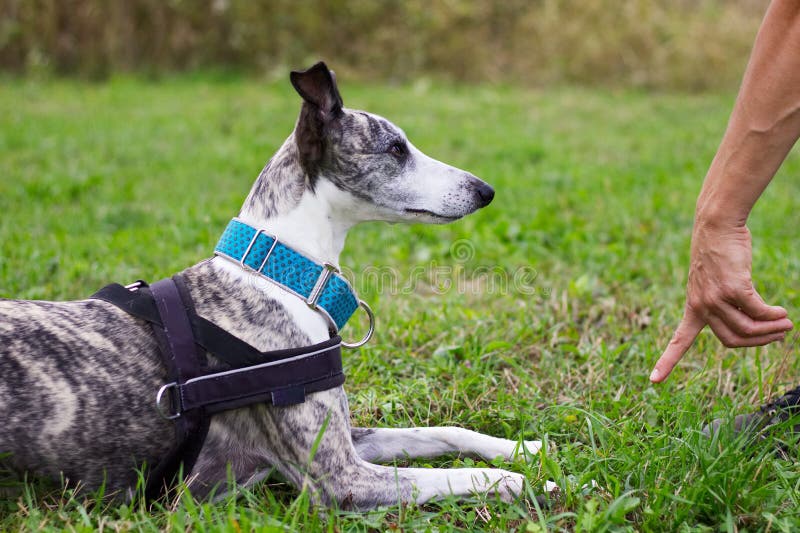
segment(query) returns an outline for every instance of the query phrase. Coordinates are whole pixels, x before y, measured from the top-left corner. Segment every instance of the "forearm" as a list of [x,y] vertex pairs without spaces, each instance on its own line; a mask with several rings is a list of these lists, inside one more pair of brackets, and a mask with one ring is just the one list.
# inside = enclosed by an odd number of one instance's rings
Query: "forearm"
[[709,170],[697,203],[696,221],[706,224],[722,224],[728,226],[744,226],[752,207],[772,178],[800,134],[800,0],[775,0],[770,6],[760,29],[727,130]]
[[760,346],[782,339],[793,326],[783,307],[767,305],[755,289],[752,279],[752,246],[749,231],[745,225],[751,209],[800,135],[800,0],[774,0],[770,5],[758,34],[736,103],[725,134],[707,175],[697,203],[686,303],[682,320],[650,376],[652,382],[663,382],[690,347],[699,333],[708,325],[719,339],[728,347]]

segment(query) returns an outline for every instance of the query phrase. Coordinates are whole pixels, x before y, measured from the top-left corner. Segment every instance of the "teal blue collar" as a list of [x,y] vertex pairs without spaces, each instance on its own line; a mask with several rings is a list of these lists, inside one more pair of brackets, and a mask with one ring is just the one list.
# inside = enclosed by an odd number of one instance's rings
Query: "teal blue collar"
[[366,342],[371,337],[373,316],[368,306],[360,300],[347,280],[340,275],[337,268],[327,263],[319,264],[280,242],[276,237],[234,218],[228,225],[215,248],[215,255],[226,258],[239,264],[245,269],[261,275],[277,285],[302,299],[313,309],[322,313],[337,330],[342,328],[359,306],[363,306],[370,316],[370,333],[358,345]]

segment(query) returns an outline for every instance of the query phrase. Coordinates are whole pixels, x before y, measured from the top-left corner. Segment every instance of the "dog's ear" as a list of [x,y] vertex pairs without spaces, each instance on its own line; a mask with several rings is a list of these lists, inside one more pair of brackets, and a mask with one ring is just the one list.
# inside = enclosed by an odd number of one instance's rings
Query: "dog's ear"
[[329,120],[336,117],[343,107],[343,102],[338,90],[334,73],[328,69],[324,62],[319,62],[305,71],[291,71],[290,79],[293,86],[306,103],[314,107],[324,121]]
[[291,72],[290,79],[292,84],[304,101],[295,131],[295,138],[299,152],[300,162],[313,184],[325,152],[325,134],[327,126],[341,114],[343,103],[337,87],[334,73],[328,69],[324,62],[319,62],[307,70]]

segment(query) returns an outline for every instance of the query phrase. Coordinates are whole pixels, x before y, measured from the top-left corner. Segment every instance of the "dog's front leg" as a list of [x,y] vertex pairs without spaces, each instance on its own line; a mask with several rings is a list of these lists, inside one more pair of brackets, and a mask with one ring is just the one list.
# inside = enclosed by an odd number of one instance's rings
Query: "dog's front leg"
[[[352,428],[351,433],[354,446],[361,459],[370,462],[389,462],[393,460],[411,458],[431,458],[452,453],[489,460],[499,457],[508,460],[527,457],[538,454],[543,444],[539,441],[515,441],[493,437],[458,427],[423,427],[419,428]],[[403,468],[398,470],[399,474],[407,477],[417,490],[415,501],[419,503],[453,494],[463,496],[472,493],[498,494],[505,500],[512,498],[521,490],[523,477],[518,474],[498,469],[425,469]],[[551,493],[557,486],[553,481],[545,481],[544,490]]]
[[489,460],[499,457],[509,460],[524,456],[526,449],[529,454],[534,455],[538,453],[542,445],[541,441],[524,441],[524,450],[520,442],[493,437],[458,427],[423,427],[421,428],[379,428],[375,429],[359,428],[352,428],[351,433],[354,446],[362,459],[371,462],[388,462],[396,459],[411,458],[431,458],[452,453]]
[[304,404],[283,408],[261,406],[218,415],[212,425],[203,452],[198,460],[190,487],[195,495],[216,489],[218,495],[227,475],[232,475],[238,484],[247,484],[257,478],[265,465],[272,465],[295,486],[308,488],[316,501],[325,504],[360,509],[414,501],[420,503],[450,495],[467,496],[477,493],[496,495],[509,500],[522,491],[524,480],[522,475],[498,469],[482,468],[443,469],[399,468],[371,464],[360,457],[352,443],[347,399],[343,390],[339,388],[310,395]]

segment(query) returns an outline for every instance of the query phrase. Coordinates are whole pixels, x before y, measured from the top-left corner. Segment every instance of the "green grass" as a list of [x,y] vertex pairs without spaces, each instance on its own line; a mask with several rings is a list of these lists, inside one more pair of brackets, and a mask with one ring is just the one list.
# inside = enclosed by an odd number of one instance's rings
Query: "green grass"
[[[308,497],[275,480],[215,505],[183,501],[167,510],[106,506],[86,494],[63,493],[28,484],[23,495],[0,502],[0,529],[149,530],[487,530],[791,530],[799,528],[800,474],[796,444],[785,459],[770,453],[776,443],[769,439],[744,450],[738,443],[710,443],[697,434],[704,421],[745,411],[800,378],[800,360],[791,341],[761,349],[727,350],[705,333],[665,386],[652,387],[646,377],[680,317],[694,200],[733,103],[732,94],[697,96],[563,89],[538,92],[504,87],[352,85],[341,82],[346,105],[383,114],[405,129],[416,145],[431,155],[479,175],[497,187],[497,197],[489,208],[448,227],[365,225],[352,231],[341,263],[357,273],[370,265],[391,273],[401,286],[414,278],[413,290],[393,291],[366,275],[356,275],[356,285],[378,315],[378,332],[368,347],[345,355],[353,422],[367,426],[457,425],[512,439],[546,438],[556,447],[526,464],[503,464],[528,476],[531,494],[539,493],[543,479],[554,479],[563,490],[541,513],[530,498],[513,504],[478,499],[389,508],[362,514],[312,509]],[[230,216],[235,215],[255,176],[292,128],[299,104],[288,83],[188,76],[151,83],[121,78],[99,85],[60,81],[38,82],[4,79],[0,91],[0,297],[39,299],[80,299],[110,281],[155,280],[207,257]],[[799,158],[792,156],[754,212],[755,278],[766,300],[786,306],[796,320],[800,306],[796,243]],[[490,286],[477,275],[488,268],[501,277],[527,271],[526,285]],[[452,457],[430,462],[432,466],[459,467],[471,462]],[[595,479],[599,489],[587,494],[579,486]]]

